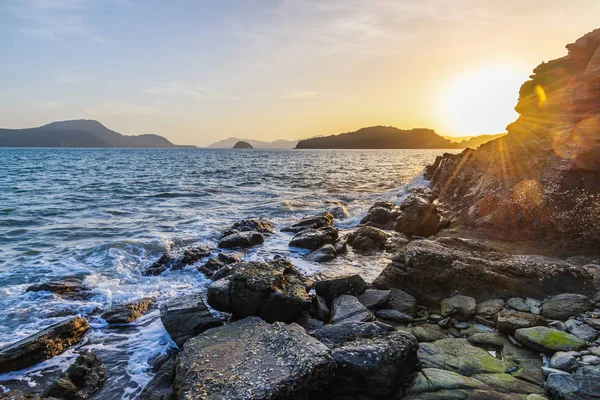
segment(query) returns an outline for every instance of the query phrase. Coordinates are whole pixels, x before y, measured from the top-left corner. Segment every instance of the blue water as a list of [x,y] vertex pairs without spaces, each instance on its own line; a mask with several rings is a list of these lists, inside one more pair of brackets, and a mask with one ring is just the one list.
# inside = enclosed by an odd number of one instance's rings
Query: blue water
[[[236,220],[251,217],[270,217],[279,228],[305,215],[322,211],[333,203],[344,204],[352,215],[347,220],[335,222],[340,228],[348,229],[356,225],[372,203],[382,200],[400,200],[408,186],[425,184],[420,176],[424,166],[432,162],[443,150],[346,151],[157,149],[0,149],[0,347],[20,339],[67,317],[109,307],[113,304],[154,295],[160,302],[177,295],[204,290],[208,282],[193,266],[156,277],[145,277],[140,273],[165,251],[195,244],[216,245],[220,231]],[[97,316],[88,317],[92,327],[83,348],[95,350],[107,365],[108,381],[96,398],[135,398],[151,378],[148,359],[174,346],[165,332],[156,309],[125,330],[111,329]],[[265,244],[246,252],[245,259],[271,258],[274,254],[286,254],[305,274],[356,272],[372,280],[387,263],[386,257],[367,257],[351,254],[326,264],[313,264],[303,259],[303,253],[288,249],[290,234],[278,233],[266,239]],[[44,292],[24,293],[30,284],[80,275],[92,290],[92,297],[85,300],[69,300]],[[0,375],[0,386],[20,382],[35,388],[44,374],[66,368],[78,349],[73,349],[60,356],[26,370]]]

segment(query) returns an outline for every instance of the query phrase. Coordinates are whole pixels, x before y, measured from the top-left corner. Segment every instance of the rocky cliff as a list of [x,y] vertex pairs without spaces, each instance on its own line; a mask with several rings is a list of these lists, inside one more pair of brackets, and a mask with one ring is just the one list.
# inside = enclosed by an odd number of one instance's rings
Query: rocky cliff
[[436,159],[435,163],[426,169],[426,176],[441,205],[453,213],[455,225],[479,229],[498,238],[520,240],[527,239],[542,240],[548,244],[558,244],[572,251],[600,251],[600,28],[567,45],[567,56],[538,65],[530,79],[522,85],[516,110],[521,116],[507,127],[508,134],[475,150],[468,149],[457,155],[446,154]]

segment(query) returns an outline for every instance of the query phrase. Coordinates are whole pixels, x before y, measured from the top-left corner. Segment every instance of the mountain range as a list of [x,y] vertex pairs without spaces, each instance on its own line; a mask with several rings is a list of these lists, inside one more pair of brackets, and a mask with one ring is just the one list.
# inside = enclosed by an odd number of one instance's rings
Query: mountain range
[[153,134],[147,134],[128,136],[109,129],[99,122],[94,120],[69,120],[67,121],[59,121],[35,128],[17,129],[0,129],[0,147],[49,147],[124,148],[161,148],[192,147],[196,146],[178,146],[161,136]]

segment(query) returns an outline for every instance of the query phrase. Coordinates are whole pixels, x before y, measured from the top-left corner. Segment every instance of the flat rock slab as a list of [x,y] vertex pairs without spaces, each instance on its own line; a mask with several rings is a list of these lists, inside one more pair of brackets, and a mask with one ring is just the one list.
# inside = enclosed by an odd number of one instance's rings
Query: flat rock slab
[[392,298],[392,294],[390,290],[367,289],[361,295],[357,296],[359,300],[366,308],[371,309],[376,309],[381,308]]
[[548,353],[553,353],[557,351],[577,351],[586,345],[585,341],[571,334],[551,328],[538,326],[537,327],[518,329],[515,333],[515,339],[523,345],[533,350]]
[[87,296],[89,293],[89,288],[84,285],[82,280],[77,278],[69,278],[62,280],[58,280],[45,282],[32,285],[27,288],[25,292],[34,292],[47,291],[61,296],[70,297]]
[[332,348],[341,346],[343,343],[361,338],[368,338],[373,337],[394,331],[394,327],[378,322],[352,322],[336,325],[326,325],[314,332],[313,335],[328,347]]
[[341,295],[332,301],[330,324],[336,324],[350,322],[367,322],[375,319],[374,315],[365,307],[360,303],[356,297],[349,295]]
[[108,324],[126,324],[134,321],[149,311],[150,307],[157,301],[153,298],[145,298],[136,301],[120,304],[117,305],[103,313],[101,316]]
[[210,312],[204,303],[200,294],[181,296],[170,300],[162,305],[160,311],[162,323],[174,342],[181,348],[186,341],[211,328],[222,325],[223,322],[215,318]]
[[418,355],[423,368],[437,368],[452,371],[464,376],[472,376],[477,374],[490,373],[505,373],[505,367],[502,361],[489,354],[486,350],[473,346],[465,339],[458,339],[450,338],[436,341],[432,343],[420,343]]
[[190,340],[179,355],[176,362],[176,375],[174,385],[177,397],[183,399],[278,399],[307,397],[329,383],[334,377],[336,365],[326,346],[306,334],[303,328],[295,324],[286,325],[279,323],[269,324],[256,317],[250,317],[210,330]]
[[548,378],[546,384],[549,393],[553,399],[562,400],[583,400],[600,399],[600,377],[596,376],[582,375],[558,374],[551,374]]
[[496,319],[496,328],[500,331],[507,334],[512,335],[517,329],[534,327],[537,326],[545,326],[546,324],[544,319],[537,315],[515,311],[504,311],[497,314]]
[[19,370],[32,366],[62,353],[71,346],[77,344],[82,340],[85,333],[90,329],[86,319],[81,317],[75,317],[55,324],[35,334],[4,347],[0,351],[0,373]]

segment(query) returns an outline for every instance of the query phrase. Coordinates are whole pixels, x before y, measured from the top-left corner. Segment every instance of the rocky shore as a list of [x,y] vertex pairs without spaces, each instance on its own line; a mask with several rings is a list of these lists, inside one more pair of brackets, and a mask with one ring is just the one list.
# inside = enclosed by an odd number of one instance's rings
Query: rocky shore
[[[597,147],[600,130],[585,130],[600,111],[600,31],[593,31],[569,47],[569,56],[538,67],[532,80],[524,85],[517,109],[522,114],[506,136],[476,150],[440,157],[425,171],[431,188],[413,190],[401,204],[382,202],[373,205],[357,227],[343,231],[335,223],[347,215],[342,206],[335,206],[282,228],[267,219],[246,219],[223,228],[216,248],[197,246],[165,254],[146,268],[144,275],[160,277],[165,272],[192,266],[212,281],[206,290],[160,302],[150,297],[95,312],[110,326],[120,330],[152,310],[158,309],[163,327],[177,348],[153,363],[154,377],[138,397],[145,400],[204,399],[523,399],[600,399],[600,270],[598,218],[599,164],[579,141],[566,154],[555,148],[533,154],[531,146],[556,142],[556,129],[571,129]],[[29,390],[14,386],[0,396],[7,399],[92,399],[107,379],[102,359],[86,349],[85,337],[91,326],[84,315],[61,321],[31,336],[0,349],[0,373],[21,370],[75,348],[74,362],[57,378]],[[245,260],[245,252],[284,232],[290,236],[289,247],[306,250],[306,261],[324,263],[345,258],[350,251],[375,258],[385,255],[392,261],[372,283],[356,274],[328,278],[304,275],[288,258],[277,254],[263,260]],[[48,291],[60,296],[86,296],[87,289],[80,279],[68,278],[29,287],[27,291]],[[533,109],[530,93],[538,86],[544,86],[546,101]],[[507,238],[537,242],[539,251],[524,252]],[[508,155],[522,164],[502,164],[499,158]],[[563,241],[552,255],[548,250],[548,242]],[[543,117],[548,120],[540,127],[526,124]]]

